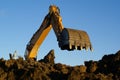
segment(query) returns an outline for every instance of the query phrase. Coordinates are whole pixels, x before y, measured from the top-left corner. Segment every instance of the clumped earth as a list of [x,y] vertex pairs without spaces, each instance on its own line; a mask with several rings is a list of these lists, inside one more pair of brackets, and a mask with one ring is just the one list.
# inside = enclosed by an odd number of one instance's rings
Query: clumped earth
[[54,55],[54,50],[52,50],[44,57],[45,58],[38,61],[30,60],[25,60],[22,58],[6,60],[5,61],[2,57],[0,60],[0,80],[120,80],[120,51],[116,52],[118,53],[108,55],[104,55],[101,60],[97,61],[85,61],[85,65],[73,66],[71,66],[59,63],[55,63],[54,60],[55,56]]

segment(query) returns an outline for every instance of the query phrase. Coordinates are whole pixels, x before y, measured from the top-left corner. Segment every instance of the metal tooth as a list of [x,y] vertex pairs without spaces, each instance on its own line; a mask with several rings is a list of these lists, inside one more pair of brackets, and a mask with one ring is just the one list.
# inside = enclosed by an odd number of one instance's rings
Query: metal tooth
[[80,46],[80,50],[82,50],[82,46]]
[[72,45],[70,43],[69,48],[72,49]]
[[76,45],[75,47],[76,51],[78,49]]
[[93,52],[94,49],[91,47],[90,46],[90,50]]
[[93,47],[91,51],[93,52],[94,51]]
[[85,50],[88,51],[88,47],[85,47]]

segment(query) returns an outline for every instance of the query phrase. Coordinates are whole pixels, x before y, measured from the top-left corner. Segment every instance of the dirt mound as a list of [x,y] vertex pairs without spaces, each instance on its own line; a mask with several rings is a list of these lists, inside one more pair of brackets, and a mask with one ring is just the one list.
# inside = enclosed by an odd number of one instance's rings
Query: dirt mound
[[101,60],[97,61],[85,61],[85,65],[75,66],[74,67],[67,65],[59,63],[54,63],[54,58],[55,58],[54,54],[54,50],[52,50],[44,57],[45,58],[38,61],[29,60],[27,61],[22,58],[16,59],[12,59],[8,60],[0,59],[0,80],[120,80],[120,51],[119,51],[115,54],[105,55]]

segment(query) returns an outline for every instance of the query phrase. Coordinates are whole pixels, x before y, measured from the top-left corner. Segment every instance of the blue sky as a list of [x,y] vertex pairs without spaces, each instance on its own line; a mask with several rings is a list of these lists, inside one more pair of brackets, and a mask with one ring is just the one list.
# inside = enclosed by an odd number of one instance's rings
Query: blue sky
[[57,5],[60,9],[64,27],[69,28],[77,29],[86,31],[88,33],[92,43],[94,50],[93,52],[88,51],[88,52],[84,50],[80,51],[74,50],[76,51],[62,51],[58,46],[57,40],[53,30],[51,30],[51,31],[43,43],[40,47],[38,54],[38,59],[40,59],[44,57],[51,49],[54,49],[55,53],[55,62],[57,63],[61,63],[69,65],[80,65],[84,63],[84,61],[93,60],[99,60],[101,59],[103,55],[107,54],[116,53],[119,49],[120,51],[120,0],[0,0],[0,58],[10,59],[9,58],[9,53],[13,53],[16,49],[17,50],[17,54],[21,56],[24,56],[24,52],[26,47],[27,42],[28,43],[32,36],[39,27],[41,24],[45,16],[48,12],[48,9],[51,4],[53,4]]

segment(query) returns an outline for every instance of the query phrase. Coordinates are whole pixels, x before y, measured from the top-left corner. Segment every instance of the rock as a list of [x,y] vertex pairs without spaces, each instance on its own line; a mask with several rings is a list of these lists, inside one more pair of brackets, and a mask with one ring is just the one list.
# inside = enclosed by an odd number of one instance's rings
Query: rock
[[52,50],[44,57],[45,58],[39,61],[41,62],[54,64],[54,58],[55,58],[54,54],[54,50]]
[[87,72],[92,73],[96,71],[98,67],[97,65],[98,65],[97,61],[91,61],[93,60],[89,61],[85,61],[85,65],[87,68]]
[[62,74],[67,74],[71,72],[69,71],[73,68],[70,69],[70,66],[64,64],[58,63],[54,65],[54,69],[58,71],[61,71]]
[[60,63],[55,63],[54,58],[55,58],[54,54],[54,50],[52,50],[44,57],[45,58],[38,61],[30,60],[25,60],[22,58],[6,60],[5,61],[2,57],[0,60],[0,80],[120,80],[120,51],[119,51],[115,54],[104,55],[102,59],[98,61],[94,61],[90,60],[91,61],[85,61],[85,65],[82,65],[72,66]]
[[83,65],[79,66],[75,66],[73,67],[73,71],[77,71],[81,73],[87,72],[86,71],[87,67]]

